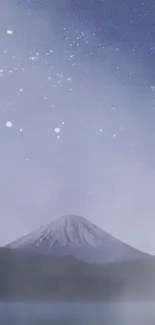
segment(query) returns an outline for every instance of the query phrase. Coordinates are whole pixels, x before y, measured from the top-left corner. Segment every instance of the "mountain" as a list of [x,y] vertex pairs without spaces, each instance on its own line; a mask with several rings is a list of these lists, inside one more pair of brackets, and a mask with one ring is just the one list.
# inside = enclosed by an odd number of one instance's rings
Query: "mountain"
[[146,258],[148,255],[129,246],[116,239],[87,220],[78,216],[69,215],[60,218],[52,223],[48,224],[29,234],[20,238],[6,246],[7,248],[25,251],[32,251],[53,256],[71,256],[80,260],[91,263],[101,263],[118,262],[120,261]]
[[55,257],[45,255],[34,252],[30,252],[13,249],[0,248],[0,301],[8,301],[36,300],[73,301],[84,301],[118,300],[127,299],[148,300],[154,300],[155,296],[155,258],[130,261],[125,261],[118,263],[96,264],[89,264],[67,256]]

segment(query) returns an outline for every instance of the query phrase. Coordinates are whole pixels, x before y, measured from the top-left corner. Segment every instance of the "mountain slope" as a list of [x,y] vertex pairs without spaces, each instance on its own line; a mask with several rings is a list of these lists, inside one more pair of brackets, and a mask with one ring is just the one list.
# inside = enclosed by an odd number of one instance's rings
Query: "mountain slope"
[[151,258],[147,261],[144,259],[140,260],[105,264],[101,265],[93,264],[89,264],[70,257],[53,257],[32,252],[24,252],[20,250],[13,249],[0,248],[0,301],[12,300],[16,301],[29,300],[52,300],[56,301],[59,300],[64,301],[68,300],[73,301],[89,301],[125,299],[147,299],[155,299],[155,259]]
[[23,237],[18,239],[12,243],[6,246],[7,248],[24,250],[29,251],[33,251],[48,255],[57,256],[71,256],[87,262],[103,263],[107,263],[117,261],[129,260],[146,257],[147,255],[127,245],[116,239],[82,217],[74,216],[65,216],[49,224],[44,226],[33,232]]

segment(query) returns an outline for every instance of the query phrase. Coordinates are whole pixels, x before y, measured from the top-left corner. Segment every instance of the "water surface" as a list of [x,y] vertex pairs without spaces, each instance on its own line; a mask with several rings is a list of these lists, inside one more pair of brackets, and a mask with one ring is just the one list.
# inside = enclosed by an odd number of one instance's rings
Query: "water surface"
[[0,324],[5,325],[151,325],[155,324],[155,303],[151,302],[144,302],[136,303],[138,302],[120,303],[73,303],[37,303],[25,303],[0,303]]

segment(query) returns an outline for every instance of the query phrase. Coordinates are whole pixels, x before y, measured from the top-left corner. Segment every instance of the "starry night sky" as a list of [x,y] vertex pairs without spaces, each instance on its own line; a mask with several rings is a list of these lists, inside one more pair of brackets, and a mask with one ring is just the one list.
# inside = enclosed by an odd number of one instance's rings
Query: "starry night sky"
[[155,127],[155,2],[151,0],[29,0],[0,0],[0,7],[0,166],[0,244],[2,245],[62,215],[69,214],[82,215],[118,238],[136,247],[155,254]]

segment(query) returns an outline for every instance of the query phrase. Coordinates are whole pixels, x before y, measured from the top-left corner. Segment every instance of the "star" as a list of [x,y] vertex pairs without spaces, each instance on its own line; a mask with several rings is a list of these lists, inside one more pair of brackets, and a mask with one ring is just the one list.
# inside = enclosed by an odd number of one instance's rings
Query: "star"
[[13,35],[13,30],[9,29],[6,30],[7,35]]
[[7,121],[5,125],[6,125],[7,128],[11,128],[13,124],[12,123],[11,121]]
[[57,127],[54,129],[55,133],[60,133],[60,128]]

